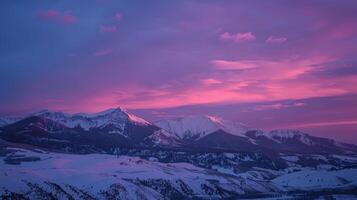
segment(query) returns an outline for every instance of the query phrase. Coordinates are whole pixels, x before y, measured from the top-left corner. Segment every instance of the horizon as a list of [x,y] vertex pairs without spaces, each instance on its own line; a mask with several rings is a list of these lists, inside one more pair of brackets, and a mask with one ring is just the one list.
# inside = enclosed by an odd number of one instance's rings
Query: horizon
[[267,2],[257,1],[157,1],[153,2],[100,0],[87,1],[86,5],[69,0],[40,2],[32,0],[25,2],[16,1],[2,2],[0,9],[0,20],[3,27],[0,31],[0,116],[26,115],[45,108],[66,113],[96,112],[121,105],[131,112],[149,121],[192,115],[207,114],[242,123],[264,130],[284,128],[295,128],[316,136],[331,138],[340,141],[357,144],[357,57],[357,2],[353,0],[309,1],[287,1],[275,0]]

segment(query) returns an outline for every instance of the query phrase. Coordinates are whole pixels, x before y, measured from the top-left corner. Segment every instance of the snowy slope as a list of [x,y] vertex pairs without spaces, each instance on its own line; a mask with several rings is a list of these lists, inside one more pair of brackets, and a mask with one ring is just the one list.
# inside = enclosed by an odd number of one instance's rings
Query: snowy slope
[[298,130],[286,129],[277,129],[279,130],[274,130],[266,133],[265,136],[277,142],[278,143],[282,143],[286,140],[291,139],[295,139],[307,145],[314,145],[314,142],[311,140],[309,135]]
[[269,148],[274,149],[280,152],[288,152],[313,153],[357,153],[357,146],[350,144],[348,144],[337,142],[331,139],[318,137],[310,135],[301,131],[292,129],[280,129],[266,132],[259,130],[251,130],[246,133],[247,137],[251,138],[254,143],[260,146]]
[[119,108],[109,109],[101,112],[90,114],[83,113],[73,114],[67,114],[60,112],[53,112],[45,110],[37,113],[32,114],[35,116],[38,116],[50,119],[71,128],[80,127],[84,129],[84,130],[88,130],[94,128],[102,128],[108,125],[112,125],[116,128],[118,132],[123,131],[127,122],[129,122],[137,125],[141,125],[145,126],[151,124],[145,120],[130,113],[123,109]]
[[171,120],[164,120],[156,122],[155,125],[160,127],[182,139],[188,139],[193,138],[197,139],[208,135],[209,134],[219,130],[222,130],[230,134],[241,136],[245,137],[244,134],[249,128],[241,123],[237,123],[226,120],[216,117],[205,115],[197,115],[195,116],[189,116]]
[[[218,164],[226,163],[223,161],[215,163],[212,167],[200,167],[185,163],[164,163],[156,161],[155,156],[148,160],[137,157],[125,156],[117,156],[102,154],[91,154],[83,155],[50,153],[39,150],[34,151],[7,147],[5,157],[0,157],[5,162],[0,162],[0,199],[6,196],[15,199],[16,195],[23,195],[30,199],[169,199],[194,199],[198,197],[206,199],[241,199],[245,195],[254,195],[273,196],[277,197],[288,192],[300,192],[300,194],[305,195],[302,191],[316,191],[330,189],[343,191],[347,189],[357,188],[357,168],[346,169],[344,166],[339,169],[327,170],[316,168],[296,166],[278,170],[255,167],[255,165],[248,169],[244,166],[244,170],[234,170]],[[243,165],[239,162],[244,160],[254,162],[250,157],[244,156],[235,166]],[[339,159],[355,160],[357,158],[333,155]],[[230,159],[234,158],[236,154],[223,154]],[[284,156],[288,160],[295,162],[296,158]]]
[[14,123],[22,119],[23,118],[18,117],[6,116],[2,116],[4,117],[0,117],[0,127],[10,124]]
[[318,170],[313,169],[309,170],[310,169],[305,169],[301,171],[283,175],[275,178],[272,182],[285,188],[291,190],[299,190],[297,189],[305,190],[320,189],[333,188],[337,188],[341,186],[351,185],[352,186],[357,186],[357,169],[345,169],[336,171]]
[[[240,123],[231,121],[216,117],[205,115],[197,115],[159,121],[153,124],[120,108],[115,108],[96,113],[88,114],[84,113],[72,114],[68,114],[60,112],[53,112],[46,110],[36,113],[31,116],[44,118],[58,123],[59,125],[52,123],[48,125],[44,124],[46,120],[37,119],[37,129],[42,129],[48,132],[65,133],[73,132],[78,134],[85,133],[95,133],[97,137],[101,134],[112,135],[119,135],[123,137],[120,141],[122,146],[126,144],[126,139],[131,139],[130,144],[138,144],[144,142],[146,147],[162,145],[175,148],[183,145],[186,149],[205,149],[241,151],[247,151],[251,152],[264,151],[292,152],[301,153],[357,153],[357,146],[337,142],[331,139],[315,137],[302,132],[298,130],[275,130],[268,132],[250,128]],[[9,137],[1,136],[6,140],[15,133],[23,133],[33,129],[33,123],[29,123],[27,127],[14,126],[10,128],[0,127],[0,131],[7,132]],[[16,119],[8,119],[5,123],[11,123],[11,121]],[[32,131],[32,135],[36,136],[36,131]],[[19,142],[29,143],[25,139]],[[65,140],[73,141],[68,136]],[[105,140],[114,141],[109,138]],[[82,143],[87,139],[83,138]],[[61,134],[57,137],[61,138]]]
[[[98,154],[84,155],[63,154],[51,153],[41,153],[18,149],[9,149],[15,151],[8,156],[14,159],[23,158],[39,158],[42,160],[30,162],[23,162],[19,165],[12,165],[0,163],[0,194],[12,192],[19,194],[23,194],[30,198],[43,198],[49,195],[62,195],[55,198],[61,199],[65,196],[69,195],[76,199],[88,199],[88,196],[98,199],[107,199],[108,195],[119,195],[115,199],[121,198],[126,199],[171,199],[175,197],[180,199],[195,196],[215,198],[220,198],[235,194],[244,194],[248,192],[260,192],[279,191],[279,188],[269,184],[262,180],[256,178],[252,179],[246,179],[247,174],[237,175],[226,174],[198,167],[185,163],[163,163],[145,160],[136,157],[103,155]],[[82,198],[77,192],[81,190]]]

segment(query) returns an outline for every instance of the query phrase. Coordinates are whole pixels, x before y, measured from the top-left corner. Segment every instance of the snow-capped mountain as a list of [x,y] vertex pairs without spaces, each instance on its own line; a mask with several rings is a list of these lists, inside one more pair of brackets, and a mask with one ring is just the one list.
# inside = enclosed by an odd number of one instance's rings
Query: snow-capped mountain
[[165,130],[181,140],[186,147],[198,150],[201,149],[207,149],[223,151],[232,150],[230,151],[268,152],[272,151],[281,152],[317,153],[346,152],[357,152],[357,146],[337,142],[331,139],[322,138],[313,136],[298,130],[290,129],[283,129],[270,131],[266,131],[250,128],[242,123],[234,122],[217,117],[202,115],[197,115],[195,116],[188,116],[175,119],[163,120],[157,122],[154,124]]
[[331,139],[315,137],[297,130],[276,130],[267,132],[216,117],[206,116],[191,116],[174,120],[166,120],[153,124],[122,109],[110,109],[102,112],[91,114],[67,114],[59,112],[42,111],[0,128],[0,166],[0,186],[0,199],[238,199],[264,197],[273,199],[278,197],[292,199],[296,198],[315,199],[321,195],[333,197],[337,194],[345,194],[350,199],[356,198],[357,181],[356,176],[357,146],[337,142]]
[[250,137],[254,143],[261,147],[272,149],[279,152],[288,152],[311,153],[337,153],[335,152],[356,153],[357,151],[357,146],[349,144],[343,143],[338,142],[331,139],[318,137],[310,135],[301,131],[292,129],[281,129],[277,130],[273,130],[269,132],[265,132],[261,130],[251,130],[246,133],[246,136]]
[[[309,145],[314,145],[314,143],[311,139],[311,136],[299,130],[289,129],[276,129],[278,130],[273,130],[269,132],[265,132],[260,130],[250,131],[253,132],[254,132],[254,137],[263,137],[265,138],[273,141],[280,144],[287,142],[289,140],[295,140],[304,144]],[[246,135],[250,136],[249,134]]]
[[155,125],[173,134],[181,139],[192,139],[197,140],[217,131],[221,130],[227,133],[237,136],[245,137],[244,133],[246,133],[249,129],[248,127],[242,124],[222,119],[218,117],[206,115],[197,115],[193,116],[182,117],[176,119],[156,121]]
[[94,128],[103,128],[110,125],[116,128],[112,133],[116,132],[120,133],[124,131],[126,123],[130,123],[143,126],[150,125],[150,123],[143,119],[132,114],[121,108],[116,108],[110,109],[100,112],[91,114],[82,113],[74,114],[67,114],[60,112],[53,112],[46,110],[42,111],[32,114],[32,116],[38,116],[53,120],[66,126],[72,128],[78,127],[82,128],[87,131]]
[[77,152],[110,152],[112,148],[121,147],[128,147],[153,148],[160,147],[200,151],[222,151],[245,152],[284,152],[307,153],[329,153],[338,152],[353,153],[357,152],[357,147],[354,145],[340,143],[330,139],[315,137],[302,132],[298,130],[276,130],[268,132],[256,129],[250,128],[240,123],[234,122],[217,117],[205,115],[200,115],[183,117],[176,119],[165,120],[159,121],[153,124],[120,108],[114,108],[97,113],[89,114],[82,113],[76,114],[68,114],[60,112],[43,111],[35,113],[28,117],[2,127],[0,127],[0,138],[14,142],[20,142],[47,148]]
[[18,121],[22,119],[23,118],[18,117],[6,116],[2,117],[0,117],[0,127],[10,124],[11,124]]
[[71,152],[110,152],[113,148],[122,147],[142,147],[175,146],[179,143],[175,138],[170,136],[167,132],[141,118],[131,114],[121,108],[116,108],[93,114],[66,114],[61,112],[41,111],[14,123],[1,127],[0,130],[2,133],[0,137],[8,141],[15,142],[19,142],[49,149]]

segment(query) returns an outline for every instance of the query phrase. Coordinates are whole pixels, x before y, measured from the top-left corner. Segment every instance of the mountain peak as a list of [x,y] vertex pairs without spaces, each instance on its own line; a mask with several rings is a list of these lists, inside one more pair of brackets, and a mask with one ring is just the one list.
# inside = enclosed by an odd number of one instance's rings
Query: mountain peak
[[158,126],[182,139],[188,139],[193,138],[197,139],[205,136],[216,131],[221,130],[233,135],[236,135],[245,137],[244,134],[249,128],[241,123],[237,123],[226,120],[219,117],[207,115],[192,115],[188,116],[182,117],[176,119],[166,120],[162,120],[155,123]]
[[118,108],[113,108],[105,110],[100,112],[94,113],[84,113],[68,114],[60,112],[55,112],[47,110],[43,110],[32,115],[33,116],[39,116],[53,120],[63,124],[71,128],[79,126],[86,130],[97,127],[103,127],[109,124],[112,124],[118,127],[122,130],[127,122],[129,122],[141,125],[149,125],[150,123],[145,120],[130,113],[121,107],[116,107]]
[[15,123],[16,122],[22,119],[21,117],[6,116],[2,116],[1,118],[0,116],[0,127],[5,126],[9,124]]
[[293,139],[299,140],[301,142],[307,145],[312,145],[315,143],[311,140],[311,136],[299,130],[293,129],[276,129],[278,130],[273,130],[267,133],[266,136],[270,138],[279,143],[280,143],[286,140]]

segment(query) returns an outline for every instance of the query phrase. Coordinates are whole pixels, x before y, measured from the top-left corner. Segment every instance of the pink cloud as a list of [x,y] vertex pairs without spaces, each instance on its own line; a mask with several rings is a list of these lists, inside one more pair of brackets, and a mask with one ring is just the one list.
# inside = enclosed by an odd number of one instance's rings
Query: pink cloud
[[216,79],[210,78],[206,78],[208,79],[203,79],[202,82],[203,84],[209,86],[210,85],[214,85],[222,83],[222,82]]
[[220,37],[222,40],[238,42],[249,41],[255,41],[256,39],[252,32],[240,33],[232,33],[232,34],[228,32],[225,32],[221,34]]
[[291,125],[287,126],[287,128],[298,128],[315,127],[331,126],[342,125],[357,125],[357,120],[343,120],[341,121],[332,121],[308,123],[299,124]]
[[253,61],[237,61],[219,60],[213,60],[211,62],[216,69],[223,70],[240,70],[253,69],[257,67],[255,62]]
[[324,78],[295,79],[297,80],[286,79],[271,80],[264,77],[254,77],[249,76],[245,77],[237,76],[237,74],[229,73],[219,74],[215,73],[203,74],[172,81],[155,87],[127,82],[124,86],[116,85],[82,98],[80,102],[64,105],[63,109],[75,107],[79,111],[87,110],[95,112],[111,107],[120,105],[129,109],[152,108],[166,108],[189,105],[206,104],[246,103],[259,102],[264,105],[257,110],[270,109],[281,109],[289,107],[298,107],[306,105],[302,103],[289,104],[285,103],[270,104],[265,102],[280,101],[289,99],[296,100],[309,98],[333,96],[353,93],[357,93],[357,88],[352,86],[357,85],[357,76],[352,76],[348,78],[342,77]]
[[59,22],[67,24],[72,24],[76,22],[77,20],[76,16],[72,15],[71,11],[65,11],[62,13],[56,10],[48,10],[44,11],[41,11],[38,15],[42,20],[49,21]]
[[70,11],[65,11],[63,15],[62,14],[62,19],[64,23],[71,24],[75,23],[77,20],[77,18],[73,15],[72,15]]
[[58,18],[60,15],[60,13],[58,11],[54,10],[45,10],[47,11],[42,11],[39,13],[39,17],[41,17],[41,18],[46,20]]
[[[294,58],[278,60],[262,60],[258,59],[254,60],[238,60],[234,61],[228,60],[216,60],[210,61],[214,69],[219,70],[245,70],[239,74],[241,78],[250,77],[257,79],[293,79],[299,76],[313,71],[320,70],[317,66],[334,60],[334,58],[323,56],[315,56],[308,58]],[[249,69],[255,69],[253,70],[247,70]]]
[[266,43],[271,44],[279,44],[283,43],[287,41],[287,38],[285,37],[280,37],[270,36],[270,37],[266,39]]
[[100,30],[102,33],[111,32],[116,32],[117,31],[117,27],[115,25],[107,26],[102,25],[100,28]]
[[[293,104],[281,103],[273,104],[264,102],[282,101],[288,99],[295,100],[318,97],[323,97],[357,93],[357,88],[352,86],[357,85],[357,76],[341,77],[332,77],[314,76],[312,72],[317,68],[323,68],[324,63],[335,60],[325,56],[311,56],[313,57],[295,58],[276,60],[249,60],[249,63],[253,63],[255,68],[252,70],[226,70],[217,68],[213,66],[212,70],[191,75],[167,82],[161,85],[151,86],[140,84],[127,82],[125,86],[121,86],[115,85],[86,98],[86,102],[80,102],[81,109],[88,105],[85,109],[90,109],[94,111],[109,107],[120,105],[131,109],[140,108],[163,108],[201,104],[210,104],[214,103],[218,104],[233,103],[260,102],[262,106],[255,108],[259,110],[270,109],[281,109],[289,107],[299,107],[305,104],[297,102]],[[106,55],[112,51],[103,50],[94,54],[97,56]],[[247,63],[244,60],[237,60],[233,62],[240,62]]]
[[290,104],[285,104],[279,103],[269,104],[259,105],[254,107],[254,110],[258,111],[271,110],[276,110],[292,107],[300,107],[305,105],[305,103],[304,103],[296,102],[298,103]]

